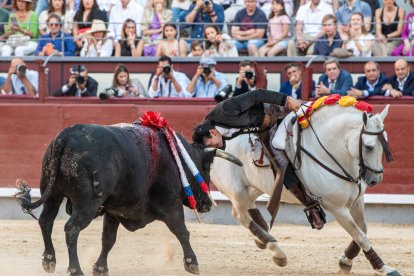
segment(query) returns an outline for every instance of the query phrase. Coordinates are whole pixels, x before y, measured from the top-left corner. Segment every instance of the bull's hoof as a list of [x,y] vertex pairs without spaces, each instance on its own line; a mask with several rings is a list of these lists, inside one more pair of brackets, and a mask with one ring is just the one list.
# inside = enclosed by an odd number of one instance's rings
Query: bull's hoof
[[275,256],[272,257],[272,258],[276,265],[280,266],[281,267],[285,267],[287,264],[287,258],[279,258]]
[[93,268],[93,275],[96,276],[108,276],[109,274],[108,269],[107,267],[99,266],[98,266],[95,264]]
[[42,261],[42,265],[45,271],[49,273],[54,273],[55,271],[56,264],[56,260],[54,256],[51,254],[44,254],[44,257]]
[[190,258],[185,258],[184,261],[184,266],[186,271],[191,273],[194,274],[198,275],[200,274],[199,270],[198,265],[197,263],[192,263],[192,259]]
[[266,249],[266,244],[265,244],[260,241],[256,239],[254,240],[256,245],[258,248],[263,250]]
[[71,276],[84,276],[83,272],[79,269],[78,271],[76,268],[68,268],[67,271],[70,275]]

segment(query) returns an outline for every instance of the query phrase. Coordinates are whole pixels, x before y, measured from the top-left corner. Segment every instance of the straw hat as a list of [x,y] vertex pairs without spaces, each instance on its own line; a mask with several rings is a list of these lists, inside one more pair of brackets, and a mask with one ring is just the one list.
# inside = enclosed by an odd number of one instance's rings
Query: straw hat
[[92,23],[92,25],[91,29],[87,31],[87,33],[104,32],[108,32],[108,30],[106,28],[105,22],[101,20],[95,19],[94,19]]

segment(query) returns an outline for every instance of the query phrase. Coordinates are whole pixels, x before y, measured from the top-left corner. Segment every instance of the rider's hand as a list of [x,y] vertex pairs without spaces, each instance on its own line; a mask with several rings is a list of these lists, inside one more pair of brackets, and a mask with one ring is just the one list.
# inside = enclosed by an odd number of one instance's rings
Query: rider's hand
[[297,112],[301,105],[301,101],[298,100],[292,97],[288,96],[287,98],[286,105],[287,108],[292,111]]

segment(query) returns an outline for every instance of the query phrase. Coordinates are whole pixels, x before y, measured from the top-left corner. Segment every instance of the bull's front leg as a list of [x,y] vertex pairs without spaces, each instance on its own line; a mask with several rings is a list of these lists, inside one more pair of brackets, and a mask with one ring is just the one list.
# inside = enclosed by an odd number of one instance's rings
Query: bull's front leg
[[119,225],[119,221],[107,213],[105,213],[103,224],[102,243],[102,247],[100,255],[98,259],[93,268],[93,276],[99,276],[108,275],[107,257],[109,252],[112,248],[116,241],[117,232]]
[[184,214],[182,204],[171,209],[167,212],[165,217],[162,219],[166,224],[170,231],[176,236],[180,243],[183,249],[184,257],[183,262],[184,260],[184,266],[186,271],[195,274],[200,274],[199,271],[197,259],[195,254],[190,244],[190,234],[186,227],[184,220]]

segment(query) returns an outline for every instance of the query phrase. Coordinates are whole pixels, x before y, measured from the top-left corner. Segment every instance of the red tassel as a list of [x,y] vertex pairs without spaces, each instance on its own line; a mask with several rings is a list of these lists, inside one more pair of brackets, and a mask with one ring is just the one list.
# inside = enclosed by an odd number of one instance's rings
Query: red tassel
[[334,104],[342,97],[338,94],[332,94],[328,96],[327,97],[324,101],[324,104],[327,105]]
[[362,111],[367,111],[365,112],[371,113],[372,111],[372,105],[366,102],[362,101],[358,101],[354,106],[356,108]]
[[196,202],[194,198],[194,196],[187,196],[187,199],[191,208],[192,209],[196,209]]
[[204,181],[201,183],[200,182],[200,186],[203,192],[208,193],[209,191],[208,187]]
[[143,117],[140,117],[139,119],[144,126],[151,126],[156,127],[160,129],[167,126],[167,123],[164,117],[163,118],[159,112],[148,111],[143,114]]

